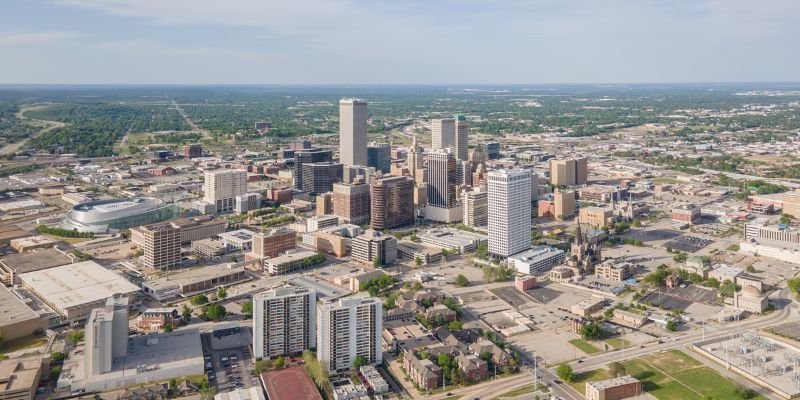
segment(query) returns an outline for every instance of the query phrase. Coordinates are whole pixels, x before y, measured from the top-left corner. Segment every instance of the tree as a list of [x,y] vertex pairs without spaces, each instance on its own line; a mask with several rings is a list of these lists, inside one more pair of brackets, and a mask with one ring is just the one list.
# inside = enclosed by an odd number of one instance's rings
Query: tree
[[67,340],[70,344],[75,345],[84,340],[84,331],[73,331],[68,335]]
[[688,255],[685,253],[679,253],[674,256],[673,259],[676,263],[683,263],[687,261]]
[[168,385],[169,390],[174,391],[177,387],[177,380],[173,378],[169,380]]
[[173,326],[170,324],[166,324],[164,327],[164,332],[172,332],[173,330]]
[[611,362],[608,367],[609,375],[613,378],[626,375],[626,370],[623,364],[619,362]]
[[462,274],[460,274],[456,277],[455,282],[456,286],[460,287],[464,287],[469,285],[470,283],[468,279]]
[[59,363],[67,358],[67,354],[62,352],[56,351],[51,353],[51,362],[55,363]]
[[182,314],[181,312],[182,319],[185,324],[187,324],[191,322],[192,315],[192,311],[185,303],[182,308]]
[[719,290],[720,294],[725,297],[733,297],[737,291],[741,290],[741,286],[737,285],[727,279],[721,286],[720,284]]
[[358,355],[354,358],[353,363],[353,368],[355,369],[359,369],[360,367],[368,364],[368,360],[363,356],[362,355]]
[[275,360],[274,364],[275,368],[283,368],[285,365],[285,360],[283,356],[280,356]]
[[792,220],[795,218],[791,215],[785,213],[781,215],[780,219],[780,223],[785,224],[790,224]]
[[671,320],[668,320],[666,325],[666,329],[673,332],[677,330],[678,326],[678,322],[674,319],[669,319]]
[[386,301],[384,303],[384,308],[387,309],[393,309],[396,307],[396,303],[397,293],[393,292],[386,297]]
[[717,279],[713,278],[709,278],[705,283],[705,286],[712,288],[718,288],[720,287],[720,283]]
[[261,374],[262,372],[266,372],[271,366],[271,362],[268,360],[257,360],[255,363],[254,369],[257,374]]
[[786,281],[787,285],[787,286],[792,292],[796,294],[800,293],[800,278],[791,278]]
[[633,219],[631,225],[632,227],[636,228],[640,228],[641,226],[641,221],[638,219]]
[[190,301],[191,304],[197,306],[203,305],[208,303],[209,301],[206,295],[202,294],[198,294],[198,295],[193,296]]
[[488,362],[492,357],[492,353],[488,351],[484,351],[480,353],[480,358],[483,360]]
[[756,271],[755,267],[751,264],[746,267],[746,271],[750,273],[755,273]]
[[568,382],[572,381],[574,377],[574,373],[572,367],[565,363],[561,363],[557,368],[556,372],[559,377],[563,380]]
[[585,340],[594,340],[602,338],[606,334],[599,323],[595,321],[591,321],[582,327],[579,332],[580,336]]
[[423,265],[423,261],[422,260],[418,255],[415,259],[415,264],[417,268],[421,267]]
[[225,288],[223,287],[219,287],[217,291],[217,298],[219,299],[223,299],[227,297],[227,292]]
[[205,316],[210,320],[217,321],[221,320],[225,317],[227,313],[224,307],[219,304],[213,304],[204,308],[204,312]]
[[375,267],[379,267],[383,265],[383,264],[382,260],[378,257],[376,257],[373,261],[373,266]]
[[447,325],[448,330],[452,331],[461,330],[463,327],[463,323],[457,320],[454,320]]
[[49,375],[50,380],[52,381],[56,381],[62,371],[62,367],[60,366],[55,366],[51,368]]
[[244,302],[241,306],[241,310],[242,314],[248,317],[252,317],[253,311],[253,302],[250,300]]

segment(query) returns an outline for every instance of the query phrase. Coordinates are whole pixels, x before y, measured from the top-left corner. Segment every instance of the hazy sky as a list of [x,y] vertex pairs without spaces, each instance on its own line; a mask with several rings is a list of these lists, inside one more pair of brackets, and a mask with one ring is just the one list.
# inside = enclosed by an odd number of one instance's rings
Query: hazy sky
[[409,84],[496,83],[800,81],[800,0],[627,0],[214,0],[3,0],[0,4],[0,83],[405,83]]

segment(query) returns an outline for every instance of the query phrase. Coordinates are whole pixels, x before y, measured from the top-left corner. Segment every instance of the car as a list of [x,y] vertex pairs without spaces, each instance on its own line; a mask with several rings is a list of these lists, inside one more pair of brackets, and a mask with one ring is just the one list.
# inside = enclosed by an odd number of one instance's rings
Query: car
[[446,396],[452,396],[453,395],[452,392],[448,392],[447,394],[446,392]]
[[577,363],[581,364],[579,363],[583,363],[583,360],[582,359],[578,359],[577,362]]
[[220,359],[220,361],[225,362],[229,361],[228,360],[228,358],[224,356]]

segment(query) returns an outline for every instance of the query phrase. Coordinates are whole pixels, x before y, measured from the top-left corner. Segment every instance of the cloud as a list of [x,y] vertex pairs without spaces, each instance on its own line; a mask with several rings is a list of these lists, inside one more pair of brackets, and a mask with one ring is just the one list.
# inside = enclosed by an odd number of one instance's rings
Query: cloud
[[66,31],[46,31],[42,32],[0,32],[0,45],[12,46],[23,45],[51,44],[51,43],[67,41],[86,36],[83,34],[78,32]]

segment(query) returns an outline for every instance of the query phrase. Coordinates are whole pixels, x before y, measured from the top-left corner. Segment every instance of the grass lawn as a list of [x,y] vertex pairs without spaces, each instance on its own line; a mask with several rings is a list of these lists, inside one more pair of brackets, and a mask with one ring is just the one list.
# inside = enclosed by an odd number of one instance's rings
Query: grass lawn
[[[708,367],[701,367],[679,373],[674,375],[674,378],[685,385],[691,387],[705,396],[709,396],[716,399],[734,399],[738,398],[736,392],[736,384],[727,379]],[[752,399],[765,399],[763,396],[757,395]]]
[[667,351],[653,354],[646,357],[648,363],[670,375],[674,375],[703,365],[700,362],[692,358],[679,350],[672,349]]
[[3,342],[2,347],[0,350],[4,353],[14,352],[17,351],[44,346],[47,342],[44,336],[29,335],[24,337],[19,338]]
[[574,339],[569,341],[570,345],[571,344],[583,352],[589,355],[600,352],[600,350],[588,342],[582,339]]
[[520,396],[526,394],[533,393],[535,390],[533,383],[529,385],[523,386],[509,391],[497,396],[492,399],[497,400],[505,398],[510,398]]
[[577,392],[582,394],[585,393],[585,383],[589,381],[597,381],[609,379],[610,377],[606,369],[598,369],[596,370],[588,371],[580,373],[576,373],[573,378],[572,382],[568,382],[569,385],[574,388]]
[[615,349],[618,349],[623,347],[624,346],[626,348],[630,348],[632,344],[627,340],[619,338],[611,338],[604,341],[611,347]]

